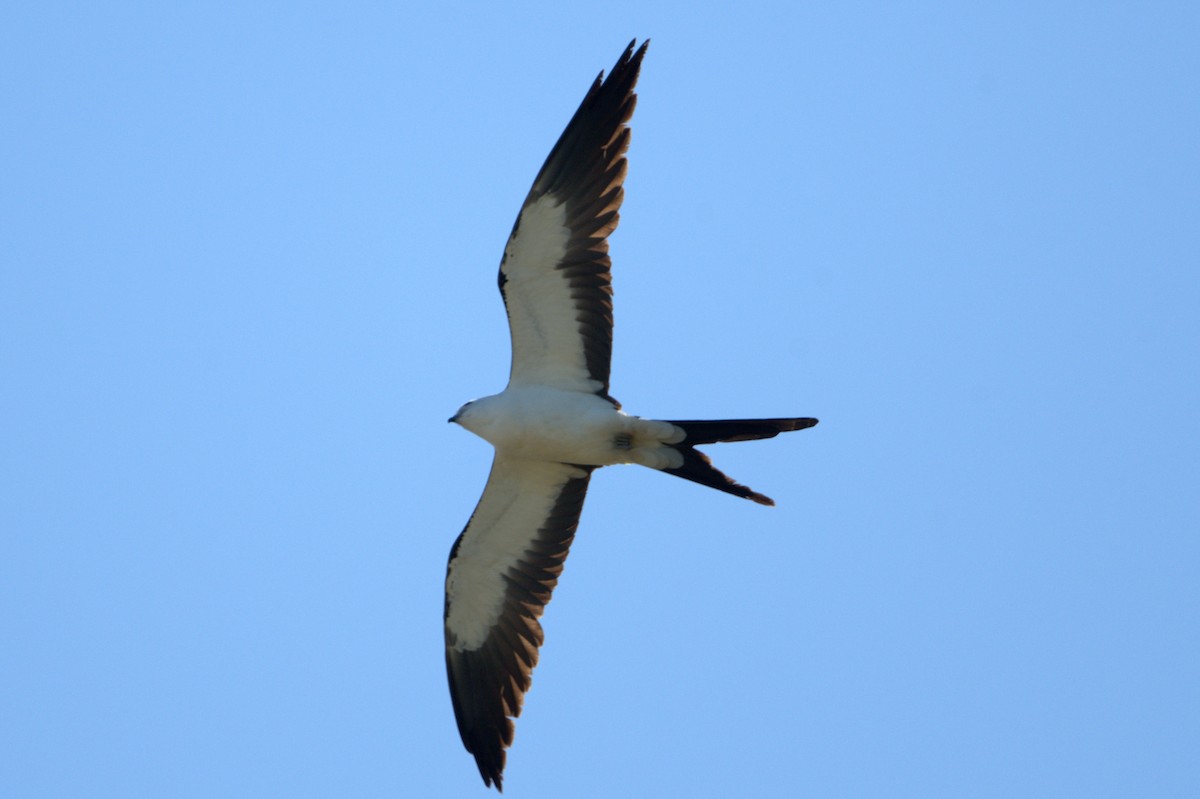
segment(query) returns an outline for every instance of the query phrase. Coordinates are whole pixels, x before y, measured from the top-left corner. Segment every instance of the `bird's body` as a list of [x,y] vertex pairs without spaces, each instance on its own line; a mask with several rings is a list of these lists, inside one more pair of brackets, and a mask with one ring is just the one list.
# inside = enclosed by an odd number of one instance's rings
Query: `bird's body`
[[445,627],[447,673],[459,732],[486,784],[501,787],[505,757],[543,639],[539,618],[557,582],[572,541],[593,470],[616,464],[639,464],[766,505],[773,501],[721,473],[695,446],[717,442],[762,439],[817,424],[811,417],[706,421],[657,421],[627,415],[609,393],[612,328],[612,293],[607,237],[617,227],[636,80],[647,47],[630,44],[606,80],[598,77],[536,177],[503,251],[498,282],[507,309],[513,353],[509,384],[503,392],[465,404],[451,419],[494,446],[495,458],[482,498],[451,551],[446,578]]
[[452,420],[491,443],[499,456],[511,459],[537,460],[597,467],[621,464],[639,464],[657,469],[682,466],[683,458],[671,445],[684,440],[685,432],[669,423],[642,419],[622,413],[611,401],[596,394],[535,385],[531,386],[511,386],[501,393],[476,400],[464,406]]

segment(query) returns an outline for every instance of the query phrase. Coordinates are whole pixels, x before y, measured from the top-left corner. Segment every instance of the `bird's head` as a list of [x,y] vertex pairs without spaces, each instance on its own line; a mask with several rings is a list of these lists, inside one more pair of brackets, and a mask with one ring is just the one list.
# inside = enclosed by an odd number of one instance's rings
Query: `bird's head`
[[486,439],[492,441],[488,434],[493,432],[498,420],[496,411],[497,403],[497,396],[480,398],[466,403],[447,421],[458,424],[469,431]]
[[465,427],[469,426],[466,423],[471,416],[471,411],[474,401],[469,401],[460,407],[453,416],[448,419],[448,423],[455,423]]

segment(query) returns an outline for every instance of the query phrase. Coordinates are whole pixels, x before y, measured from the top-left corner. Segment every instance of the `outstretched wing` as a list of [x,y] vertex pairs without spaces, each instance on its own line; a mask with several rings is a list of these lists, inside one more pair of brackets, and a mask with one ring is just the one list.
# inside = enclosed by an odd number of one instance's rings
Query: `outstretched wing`
[[612,338],[612,292],[607,237],[617,227],[627,163],[624,156],[631,136],[627,124],[636,105],[635,85],[648,41],[635,51],[632,41],[607,78],[598,77],[542,166],[510,234],[500,266],[498,283],[507,308],[512,344],[511,385],[544,385],[608,395]]
[[451,551],[446,578],[445,621],[446,657],[450,691],[460,735],[467,750],[473,754],[485,784],[500,788],[506,749],[513,741],[514,726],[511,718],[519,715],[544,636],[538,620],[560,575],[577,526],[592,469],[555,463],[495,458],[481,501]]

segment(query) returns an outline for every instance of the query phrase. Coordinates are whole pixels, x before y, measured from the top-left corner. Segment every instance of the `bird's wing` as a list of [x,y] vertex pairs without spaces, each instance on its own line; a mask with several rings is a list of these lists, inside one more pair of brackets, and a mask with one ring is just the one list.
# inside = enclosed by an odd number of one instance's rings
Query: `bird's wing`
[[648,41],[635,51],[632,41],[607,77],[598,76],[541,168],[510,234],[500,266],[498,282],[506,306],[512,342],[510,385],[543,385],[608,395],[613,324],[611,279],[607,237],[617,227],[627,163],[624,156],[630,140],[629,122],[637,99],[633,91]]
[[590,476],[591,468],[546,462],[496,458],[479,505],[451,550],[446,579],[445,622],[447,672],[457,724],[466,749],[473,754],[485,783],[500,788],[506,749],[512,743],[514,728],[511,718],[519,715],[543,638],[539,618],[560,575],[577,527]]

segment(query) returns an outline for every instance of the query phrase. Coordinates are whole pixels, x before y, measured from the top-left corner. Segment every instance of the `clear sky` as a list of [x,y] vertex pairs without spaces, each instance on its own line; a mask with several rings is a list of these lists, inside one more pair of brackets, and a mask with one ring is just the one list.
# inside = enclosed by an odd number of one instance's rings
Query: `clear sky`
[[0,15],[0,795],[14,797],[484,797],[485,791],[456,731],[445,681],[441,619],[446,555],[482,490],[491,448],[446,420],[463,401],[503,388],[509,342],[494,277],[505,238],[535,172],[592,80],[635,37],[652,37],[639,88],[623,222],[612,241],[617,306],[613,392],[633,414],[671,418],[815,415],[820,427],[769,441],[709,448],[718,466],[779,502],[772,510],[640,468],[598,472],[566,571],[545,618],[547,640],[507,766],[506,796],[1195,797],[1200,793],[1200,17],[1194,3],[806,4],[560,4],[12,3]]

